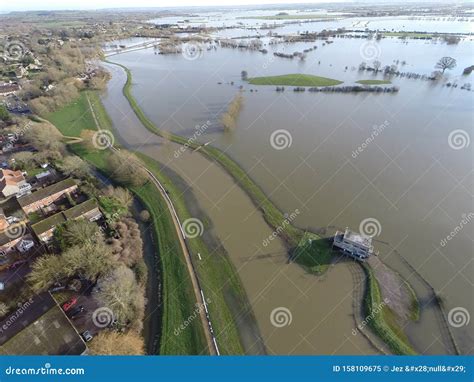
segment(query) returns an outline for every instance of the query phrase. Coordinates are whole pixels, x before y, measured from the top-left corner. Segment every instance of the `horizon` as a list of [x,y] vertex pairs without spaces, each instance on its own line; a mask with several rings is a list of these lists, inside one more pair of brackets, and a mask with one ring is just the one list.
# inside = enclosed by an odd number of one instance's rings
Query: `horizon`
[[[296,0],[232,0],[223,4],[223,0],[198,0],[198,2],[191,0],[166,0],[159,5],[149,5],[150,1],[143,0],[135,1],[133,6],[126,0],[102,0],[99,8],[95,1],[91,0],[58,2],[54,0],[44,1],[39,6],[32,0],[17,0],[14,4],[5,6],[0,12],[4,14],[15,12],[42,11],[87,11],[110,10],[136,10],[168,9],[212,7],[252,6],[256,7],[265,6],[283,6],[287,5],[291,6],[312,5],[349,4],[353,5],[358,3],[369,4],[389,4],[393,5],[407,3],[418,4],[416,3],[446,4],[446,2],[439,0],[399,0],[394,2],[387,0],[311,0],[304,1]],[[459,4],[472,3],[474,0],[466,0],[461,2],[455,2]]]

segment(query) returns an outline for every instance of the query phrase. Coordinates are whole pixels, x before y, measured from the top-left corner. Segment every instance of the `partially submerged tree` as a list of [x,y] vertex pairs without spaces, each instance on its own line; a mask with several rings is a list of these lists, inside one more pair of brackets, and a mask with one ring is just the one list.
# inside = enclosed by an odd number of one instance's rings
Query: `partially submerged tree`
[[373,64],[372,64],[375,71],[376,72],[378,72],[380,70],[381,66],[382,65],[380,61],[376,60],[374,60]]
[[225,130],[227,131],[235,129],[236,125],[236,121],[238,117],[242,107],[243,101],[243,97],[240,91],[234,98],[233,98],[228,107],[226,112],[221,116],[221,122]]
[[447,57],[442,57],[437,63],[434,68],[441,69],[443,75],[446,69],[450,70],[456,67],[456,61],[454,58],[445,56]]

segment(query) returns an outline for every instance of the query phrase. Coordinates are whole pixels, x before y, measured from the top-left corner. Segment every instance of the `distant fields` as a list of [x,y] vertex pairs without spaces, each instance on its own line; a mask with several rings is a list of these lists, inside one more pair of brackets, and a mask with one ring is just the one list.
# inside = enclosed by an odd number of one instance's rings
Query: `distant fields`
[[329,78],[305,74],[288,74],[286,75],[271,76],[261,77],[257,77],[249,78],[248,82],[253,85],[267,85],[290,86],[309,86],[313,87],[324,86],[331,86],[338,85],[342,83],[342,81],[337,80]]
[[335,19],[336,17],[329,15],[307,14],[279,14],[275,15],[265,16],[243,17],[237,17],[240,19],[246,19],[269,20],[304,20],[308,19],[315,20],[313,19],[328,20]]

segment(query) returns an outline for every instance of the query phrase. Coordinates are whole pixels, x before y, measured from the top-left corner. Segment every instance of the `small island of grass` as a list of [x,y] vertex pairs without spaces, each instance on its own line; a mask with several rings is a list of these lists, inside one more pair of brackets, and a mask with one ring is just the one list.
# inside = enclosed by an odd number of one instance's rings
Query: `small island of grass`
[[249,78],[248,82],[253,85],[268,85],[291,86],[310,86],[314,87],[323,86],[331,86],[338,85],[342,83],[342,81],[337,80],[329,78],[311,75],[303,74],[289,74],[285,75],[271,76]]
[[358,80],[360,81],[356,81],[356,83],[364,85],[376,85],[391,84],[391,81],[389,80]]

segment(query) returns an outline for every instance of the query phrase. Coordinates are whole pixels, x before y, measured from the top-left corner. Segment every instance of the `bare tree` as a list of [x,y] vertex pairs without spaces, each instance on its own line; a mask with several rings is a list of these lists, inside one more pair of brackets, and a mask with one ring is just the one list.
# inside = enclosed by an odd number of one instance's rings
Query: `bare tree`
[[139,334],[130,331],[124,334],[110,331],[104,331],[99,333],[94,341],[89,345],[91,353],[95,355],[144,355],[144,343],[143,339]]
[[68,176],[72,175],[79,178],[83,178],[91,174],[90,167],[87,163],[77,156],[71,155],[64,158],[62,162],[57,162],[58,167],[64,174]]
[[456,61],[454,58],[445,56],[447,57],[442,57],[437,63],[434,68],[441,69],[443,74],[444,74],[445,70],[448,69],[450,70],[456,67]]
[[376,59],[373,63],[373,67],[376,73],[377,72],[380,70],[381,66],[381,62],[377,60]]

